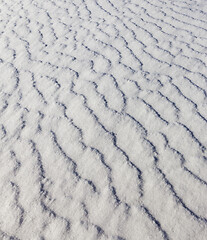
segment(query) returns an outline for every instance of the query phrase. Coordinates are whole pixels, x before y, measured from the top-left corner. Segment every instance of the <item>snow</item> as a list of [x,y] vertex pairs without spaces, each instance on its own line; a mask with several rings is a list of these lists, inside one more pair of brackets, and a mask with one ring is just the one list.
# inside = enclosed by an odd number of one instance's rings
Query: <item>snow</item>
[[116,1],[112,0],[0,0],[0,240],[94,240],[98,239],[121,240],[207,240],[207,230],[207,2],[203,0],[168,1],[164,0],[141,1],[129,0]]

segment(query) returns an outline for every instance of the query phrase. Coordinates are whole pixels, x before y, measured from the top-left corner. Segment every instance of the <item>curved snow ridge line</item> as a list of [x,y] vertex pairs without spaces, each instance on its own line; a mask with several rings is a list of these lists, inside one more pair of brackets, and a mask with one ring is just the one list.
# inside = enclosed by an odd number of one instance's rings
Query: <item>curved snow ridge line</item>
[[[154,163],[156,168],[158,172],[162,176],[165,183],[166,183],[173,195],[176,199],[176,201],[178,201],[186,211],[190,213],[193,217],[200,221],[203,221],[206,225],[207,223],[207,218],[200,216],[187,206],[183,199],[179,196],[174,188],[173,184],[170,182],[163,171],[159,166],[159,153],[156,148],[154,144],[153,146],[153,143],[149,141],[150,144],[153,150],[154,155]],[[207,185],[205,181],[201,179],[191,171],[185,166],[186,161],[183,155],[177,150],[173,148],[169,145],[169,142],[165,134],[161,133],[161,134],[164,138],[166,142],[166,146],[174,153],[175,153],[179,156],[181,163],[181,165],[182,169],[192,176],[195,179],[201,183],[207,186]]]
[[19,0],[15,2],[2,0],[0,6],[0,49],[1,53],[0,64],[1,79],[0,84],[0,160],[2,171],[1,177],[0,218],[0,238],[5,239],[117,239],[185,239],[192,238],[204,239],[207,234],[207,222],[205,198],[207,182],[206,173],[207,124],[206,105],[207,88],[206,55],[206,19],[205,4],[200,1],[163,1],[158,0],[137,2],[133,0],[115,1],[85,0],[61,1]]
[[165,230],[163,230],[159,221],[150,213],[149,209],[144,206],[142,206],[142,209],[144,212],[156,226],[158,229],[162,234],[162,238],[165,240],[169,240],[170,239],[168,235]]
[[141,170],[132,162],[131,162],[129,157],[126,152],[117,145],[117,138],[115,133],[108,130],[107,129],[103,124],[104,123],[101,123],[99,119],[92,109],[88,106],[87,102],[87,98],[83,94],[79,94],[76,92],[75,92],[73,88],[74,88],[75,84],[72,84],[71,86],[71,90],[76,96],[84,98],[83,99],[83,103],[84,107],[85,107],[92,117],[101,128],[108,134],[109,134],[111,142],[116,149],[124,156],[124,158],[129,166],[137,172],[137,176],[139,183],[140,192],[140,196],[142,196],[143,195],[142,190],[143,187],[141,186],[143,185],[142,174]]
[[[161,29],[163,29],[159,27],[159,31]],[[143,18],[142,20],[144,21]],[[124,25],[126,26],[125,23]],[[154,24],[154,23],[153,22],[153,24]],[[157,40],[156,39],[156,41],[157,41]],[[155,57],[155,59],[156,59],[156,58]]]
[[[173,187],[173,186],[165,176],[163,172],[162,172],[160,168],[157,168],[164,178],[163,178],[168,186],[170,186],[170,189],[173,194],[176,198],[181,204],[185,210],[186,210],[193,216],[197,219],[200,220],[204,221],[206,224],[206,219],[201,217],[200,217],[190,209],[186,206],[182,199],[178,196]],[[156,226],[157,224],[159,230],[161,230],[160,225],[161,224],[156,221],[158,220],[154,220],[154,217],[149,217],[154,221],[156,222]],[[202,146],[194,136],[192,132],[190,132],[191,135],[194,140],[199,143],[199,146]],[[166,232],[164,232],[164,239],[168,239]],[[84,95],[80,94],[80,96],[83,96],[85,100],[86,101],[86,97]],[[152,148],[154,149],[153,152],[155,153],[157,152],[155,148],[155,147]],[[86,102],[84,102],[85,107],[88,108],[85,104]],[[155,112],[158,116],[159,118],[159,114],[156,112]],[[116,146],[116,142],[114,142],[115,147]],[[78,94],[74,92],[74,89],[73,91],[76,95]],[[157,162],[157,160],[154,161]],[[89,110],[91,111],[90,108]],[[93,114],[95,113],[90,113]],[[148,141],[147,138],[146,140]],[[152,108],[151,106],[150,108]],[[151,142],[150,144],[152,144]],[[189,129],[188,130],[189,132]]]
[[[174,189],[173,185],[171,183],[166,177],[165,173],[163,173],[163,172],[160,168],[156,166],[156,167],[157,168],[159,175],[160,173],[163,178],[163,179],[168,187],[169,187],[170,191],[171,191],[178,202],[180,204],[181,204],[184,209],[192,216],[196,219],[196,220],[201,221],[205,223],[206,226],[207,222],[207,218],[199,216],[188,207],[178,195]],[[156,158],[155,160],[156,164],[158,160]]]
[[[162,31],[160,32],[167,34],[169,36],[170,36],[169,33],[167,33],[163,31],[161,26],[160,26],[155,23],[150,22],[152,23],[150,24],[152,24],[158,28],[158,31]],[[148,16],[153,19],[159,20],[160,21],[160,19],[157,19],[151,16],[147,13],[147,17]],[[161,21],[162,24],[167,24],[167,23],[163,21]],[[145,21],[142,17],[141,20],[147,23],[146,20]],[[170,25],[174,28],[175,28],[172,24],[168,24],[169,25]],[[130,18],[130,20],[134,25],[135,23],[134,24]],[[157,42],[158,44],[158,39],[156,40]],[[135,26],[140,27],[138,25]],[[175,37],[177,36],[175,35],[174,35]],[[145,10],[146,12],[146,9]]]
[[[93,147],[88,147],[83,141],[83,130],[79,127],[74,124],[73,120],[68,117],[66,113],[67,109],[67,108],[63,103],[57,102],[57,104],[64,108],[64,116],[77,131],[78,129],[78,132],[80,136],[80,142],[83,147],[83,148],[85,151],[87,147],[91,149],[91,151],[95,152],[99,157],[99,159],[103,165],[107,170],[108,174],[109,186],[111,192],[114,197],[117,204],[120,204],[121,201],[120,200],[116,193],[116,189],[113,184],[112,175],[112,168],[106,163],[104,158],[105,158],[103,153],[102,153],[97,149]],[[92,181],[87,181],[90,182]]]
[[45,202],[49,197],[50,200],[50,193],[46,190],[45,185],[46,173],[43,164],[42,157],[35,143],[31,140],[30,139],[29,143],[31,146],[32,150],[32,154],[36,156],[37,160],[38,173],[39,177],[39,183],[38,181],[39,187],[39,194],[41,209],[49,214],[49,217],[56,218],[60,219],[66,223],[65,226],[66,231],[69,231],[70,229],[70,221],[67,219],[61,216],[48,206]]
[[90,180],[82,178],[77,171],[77,165],[75,161],[74,161],[68,156],[67,155],[59,144],[57,140],[57,136],[56,136],[55,132],[51,131],[52,136],[54,144],[55,144],[61,153],[68,161],[72,163],[72,171],[75,176],[77,179],[78,180],[83,180],[87,182],[90,186],[94,192],[98,193],[97,190],[97,189],[93,182]]

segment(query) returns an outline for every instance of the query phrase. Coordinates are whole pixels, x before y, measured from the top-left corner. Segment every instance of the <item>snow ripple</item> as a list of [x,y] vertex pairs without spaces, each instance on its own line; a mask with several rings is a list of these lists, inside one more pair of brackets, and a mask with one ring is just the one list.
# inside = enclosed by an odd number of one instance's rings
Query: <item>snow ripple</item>
[[119,240],[146,239],[190,239],[205,240],[207,235],[207,134],[207,6],[204,0],[187,1],[145,0],[141,1],[127,0],[91,0],[44,0],[0,0],[0,156],[1,169],[0,180],[0,239],[39,239],[43,240],[84,239],[115,239]]

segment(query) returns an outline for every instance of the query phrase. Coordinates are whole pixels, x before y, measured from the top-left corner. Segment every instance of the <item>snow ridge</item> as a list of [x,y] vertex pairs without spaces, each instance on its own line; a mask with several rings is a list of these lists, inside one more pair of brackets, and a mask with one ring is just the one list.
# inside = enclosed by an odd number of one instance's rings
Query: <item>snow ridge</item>
[[140,1],[130,0],[44,0],[0,0],[0,178],[0,239],[17,240],[110,239],[123,240],[188,239],[205,240],[207,235],[207,105],[207,6],[204,0],[185,1],[149,0]]

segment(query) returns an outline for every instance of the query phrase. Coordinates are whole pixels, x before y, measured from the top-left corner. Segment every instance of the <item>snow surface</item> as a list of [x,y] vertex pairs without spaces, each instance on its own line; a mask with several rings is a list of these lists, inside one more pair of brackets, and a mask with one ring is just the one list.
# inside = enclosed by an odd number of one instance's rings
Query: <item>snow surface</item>
[[207,0],[28,0],[0,0],[0,240],[94,240],[98,239],[131,240],[207,240],[207,34]]

